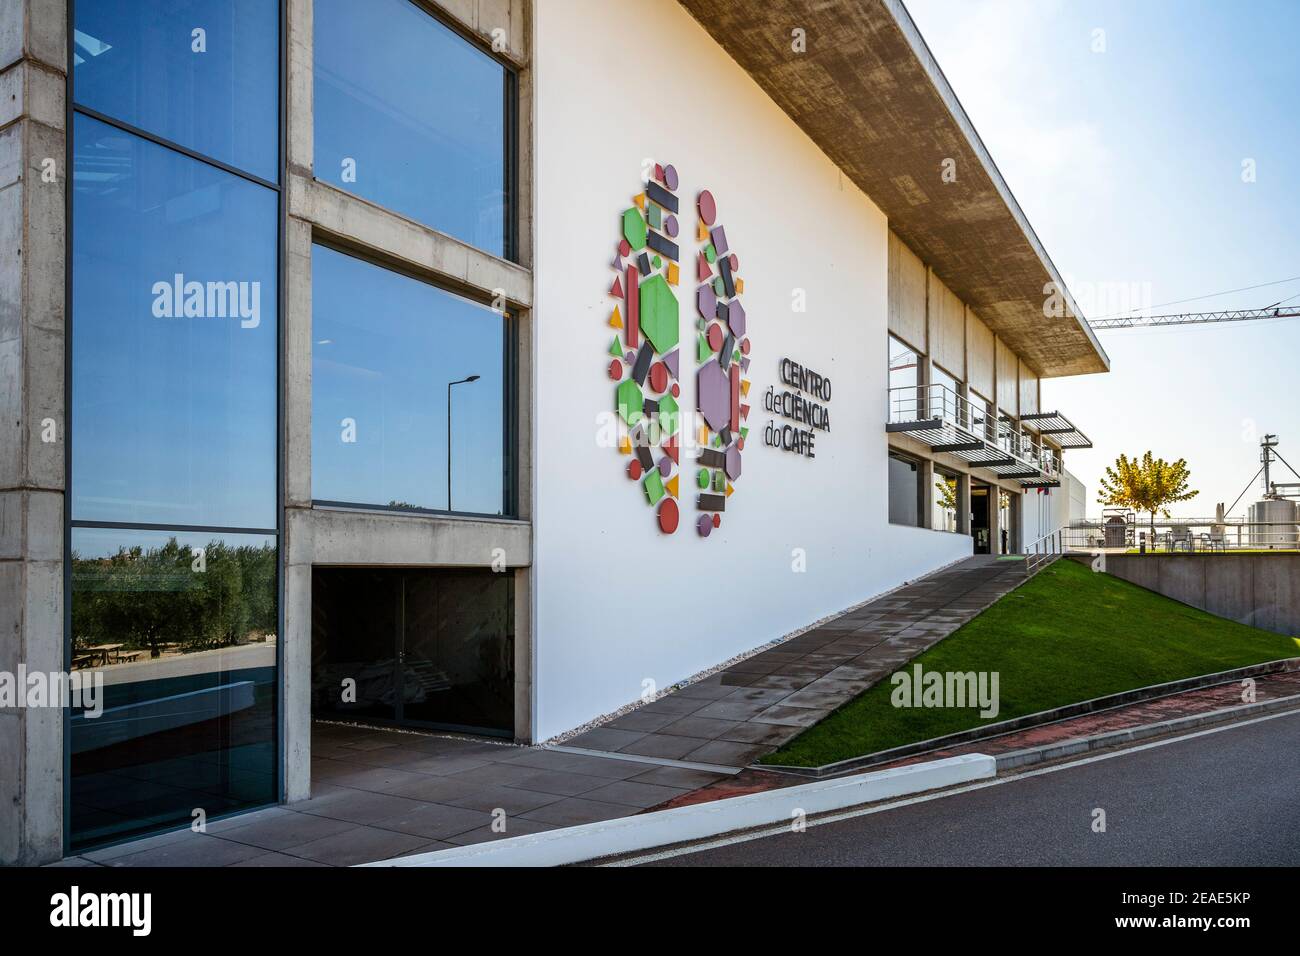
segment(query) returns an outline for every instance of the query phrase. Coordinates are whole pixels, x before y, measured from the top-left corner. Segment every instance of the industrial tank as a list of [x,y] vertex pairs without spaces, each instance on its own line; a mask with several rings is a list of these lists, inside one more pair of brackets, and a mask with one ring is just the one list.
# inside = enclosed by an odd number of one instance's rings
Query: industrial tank
[[1248,520],[1252,525],[1249,530],[1249,542],[1252,547],[1275,549],[1296,549],[1300,540],[1297,534],[1297,502],[1286,499],[1263,499],[1251,505],[1248,514]]

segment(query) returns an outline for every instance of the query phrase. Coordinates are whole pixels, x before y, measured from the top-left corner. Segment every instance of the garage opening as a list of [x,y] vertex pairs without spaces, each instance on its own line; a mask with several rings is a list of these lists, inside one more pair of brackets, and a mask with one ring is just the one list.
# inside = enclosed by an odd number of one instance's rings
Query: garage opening
[[514,706],[514,575],[476,569],[389,569],[315,568],[313,572],[312,660],[313,716],[512,737]]

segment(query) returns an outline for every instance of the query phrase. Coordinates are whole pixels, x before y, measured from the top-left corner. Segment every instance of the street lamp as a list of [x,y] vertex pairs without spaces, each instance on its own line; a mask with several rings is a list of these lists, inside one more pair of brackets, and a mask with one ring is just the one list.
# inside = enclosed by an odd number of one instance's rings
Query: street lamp
[[447,388],[447,503],[447,509],[450,514],[452,507],[452,417],[451,400],[452,396],[451,389],[453,385],[476,382],[481,377],[476,374],[463,379],[449,382]]

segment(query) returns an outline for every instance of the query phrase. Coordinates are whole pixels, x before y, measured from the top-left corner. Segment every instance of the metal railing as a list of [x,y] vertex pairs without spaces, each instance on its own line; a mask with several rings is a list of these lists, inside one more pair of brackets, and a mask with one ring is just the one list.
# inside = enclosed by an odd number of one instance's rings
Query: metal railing
[[[963,444],[983,443],[979,454],[997,451],[1049,479],[1058,479],[1061,473],[1061,461],[1055,451],[1011,419],[997,416],[982,403],[974,403],[941,383],[924,386],[903,386],[889,389],[889,424],[894,430],[913,431],[937,450]],[[974,465],[979,466],[978,456],[963,455]]]
[[1027,575],[1031,575],[1064,554],[1066,550],[1065,535],[1065,529],[1058,529],[1034,541],[1025,550],[1026,559],[1025,564],[1025,571]]
[[1076,519],[1063,529],[1065,547],[1069,550],[1084,552],[1111,551],[1115,552],[1184,553],[1240,551],[1300,551],[1300,524],[1289,522],[1254,522],[1241,518],[1174,518],[1151,521],[1140,516],[1127,519]]

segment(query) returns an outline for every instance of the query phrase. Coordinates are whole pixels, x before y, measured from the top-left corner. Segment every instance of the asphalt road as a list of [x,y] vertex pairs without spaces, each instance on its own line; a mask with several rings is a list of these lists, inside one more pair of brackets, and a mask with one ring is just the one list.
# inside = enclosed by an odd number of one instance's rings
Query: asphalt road
[[[1300,711],[1280,717],[1039,775],[1011,778],[1007,783],[787,833],[704,850],[647,864],[661,866],[992,866],[1007,865],[1192,866],[1300,866]],[[1105,810],[1106,832],[1093,832],[1094,809]]]

